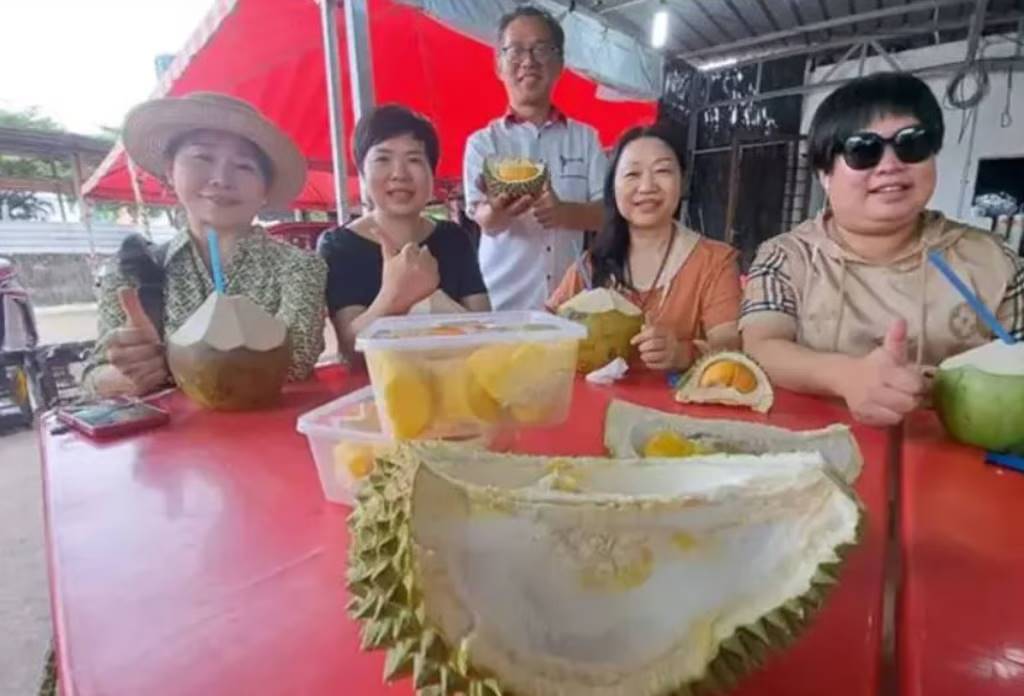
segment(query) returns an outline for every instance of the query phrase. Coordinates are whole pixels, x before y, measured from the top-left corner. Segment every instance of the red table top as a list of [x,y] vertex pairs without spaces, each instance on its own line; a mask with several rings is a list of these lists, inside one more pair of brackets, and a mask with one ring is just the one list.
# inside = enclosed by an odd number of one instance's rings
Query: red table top
[[[292,387],[278,410],[248,414],[203,413],[176,394],[164,403],[174,414],[170,426],[103,445],[74,433],[50,434],[54,419],[45,418],[42,428],[47,549],[61,682],[64,694],[288,694],[341,693],[354,696],[406,695],[412,691],[408,682],[385,687],[381,682],[383,654],[360,652],[358,626],[345,613],[346,508],[325,503],[307,445],[295,429],[297,415],[362,383],[348,378],[330,386],[314,383]],[[888,463],[894,449],[886,432],[858,426],[854,429],[867,463],[857,488],[869,513],[863,545],[851,554],[837,589],[801,641],[744,682],[737,694],[765,696],[866,696],[876,694],[879,681]],[[529,452],[600,454],[604,410],[611,396],[694,415],[760,420],[801,430],[846,419],[842,408],[807,397],[781,393],[769,418],[741,409],[677,406],[661,380],[635,377],[613,388],[577,383],[571,421],[556,428],[522,434],[516,448]]]
[[1019,696],[1024,693],[1024,537],[1021,527],[1024,505],[1024,474],[986,464],[982,450],[950,442],[933,412],[921,412],[907,422],[901,470],[901,534],[904,544],[903,581],[899,615],[899,649],[901,696]]

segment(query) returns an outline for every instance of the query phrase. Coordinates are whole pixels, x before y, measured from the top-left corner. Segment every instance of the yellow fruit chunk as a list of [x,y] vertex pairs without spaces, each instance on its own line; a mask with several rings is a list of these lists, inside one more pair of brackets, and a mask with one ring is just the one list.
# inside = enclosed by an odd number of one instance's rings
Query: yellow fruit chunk
[[672,534],[671,539],[672,543],[680,550],[685,552],[697,548],[698,542],[694,536],[687,532],[683,531],[679,531]]
[[738,362],[730,360],[722,360],[713,362],[705,368],[699,379],[699,387],[703,388],[714,387],[732,388],[741,393],[746,394],[753,392],[757,386],[757,377],[749,368]]
[[333,453],[336,470],[343,468],[354,478],[358,480],[367,477],[374,469],[374,451],[371,445],[346,441],[338,444],[334,449]]
[[393,434],[400,439],[414,438],[421,434],[431,422],[434,416],[433,398],[428,375],[416,365],[408,361],[387,356],[376,356],[371,365],[371,370],[378,372],[376,382],[380,386],[385,410],[391,423]]
[[443,363],[435,372],[435,381],[439,397],[439,418],[451,422],[480,421],[486,423],[496,423],[501,417],[501,406],[483,387],[464,363],[452,362]]
[[480,348],[470,355],[467,361],[471,373],[493,399],[504,405],[526,405],[532,395],[547,388],[545,381],[548,376],[547,356],[546,351],[542,346],[532,343],[522,344],[498,344]]
[[505,182],[516,182],[527,181],[534,178],[540,174],[540,168],[536,165],[528,160],[508,160],[499,163],[496,168],[496,175]]
[[568,493],[579,493],[581,490],[579,477],[580,473],[571,461],[564,459],[554,459],[548,466],[548,471],[552,474],[551,489]]
[[709,453],[710,449],[673,431],[663,430],[654,433],[646,442],[643,449],[644,457],[686,457]]

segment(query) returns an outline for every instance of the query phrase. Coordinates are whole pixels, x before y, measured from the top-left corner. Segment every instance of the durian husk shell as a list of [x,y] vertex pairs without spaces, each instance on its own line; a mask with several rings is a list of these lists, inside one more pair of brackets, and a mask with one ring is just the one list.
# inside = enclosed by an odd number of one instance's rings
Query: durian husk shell
[[620,357],[629,363],[635,354],[631,341],[641,330],[643,323],[643,315],[631,316],[615,310],[590,314],[583,313],[572,310],[564,309],[558,311],[561,316],[586,326],[588,332],[587,338],[579,342],[577,362],[577,372],[588,373],[599,368]]
[[[416,545],[405,525],[409,521],[412,487],[418,468],[408,449],[399,448],[378,459],[376,468],[359,494],[360,503],[348,520],[350,538],[347,584],[351,597],[346,609],[352,618],[362,623],[362,649],[387,651],[384,670],[385,682],[409,678],[417,696],[513,696],[492,675],[477,671],[469,660],[467,645],[447,645],[438,628],[430,623],[417,582]],[[702,678],[677,686],[671,696],[709,696],[732,691],[746,675],[764,665],[769,657],[794,643],[822,605],[839,578],[839,574],[846,557],[862,540],[867,521],[862,507],[853,543],[836,547],[834,561],[820,565],[808,589],[752,623],[737,628],[733,635],[721,643],[715,657],[709,662]],[[850,487],[837,479],[850,498],[858,499]]]
[[181,345],[169,340],[167,352],[168,364],[177,384],[188,397],[205,408],[220,411],[242,411],[257,410],[274,406],[278,401],[290,367],[290,347],[287,338],[280,346],[267,351],[258,351],[243,347],[222,351],[206,344]]

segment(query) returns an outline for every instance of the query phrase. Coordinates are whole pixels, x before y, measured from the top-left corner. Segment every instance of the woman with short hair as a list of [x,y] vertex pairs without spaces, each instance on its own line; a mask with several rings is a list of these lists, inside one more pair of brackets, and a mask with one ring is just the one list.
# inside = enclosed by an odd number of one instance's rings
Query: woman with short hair
[[944,138],[942,110],[928,85],[909,73],[882,73],[850,81],[824,100],[813,117],[809,139],[811,160],[829,200],[826,211],[786,233],[763,243],[748,274],[741,326],[745,349],[759,361],[777,386],[843,398],[857,419],[874,425],[893,425],[921,404],[929,388],[924,373],[947,357],[991,340],[989,333],[955,289],[928,263],[928,252],[938,252],[1017,338],[1024,338],[1024,262],[989,233],[950,220],[926,207],[936,187],[936,158]]
[[434,193],[434,175],[440,154],[436,130],[427,119],[398,104],[377,107],[359,119],[353,138],[353,154],[370,205],[367,214],[350,224],[325,233],[318,247],[328,266],[327,301],[341,353],[351,361],[354,357],[355,336],[377,318],[404,314],[440,289],[447,297],[453,310],[489,311],[490,305],[474,249],[467,235],[453,222],[432,220],[423,214]]

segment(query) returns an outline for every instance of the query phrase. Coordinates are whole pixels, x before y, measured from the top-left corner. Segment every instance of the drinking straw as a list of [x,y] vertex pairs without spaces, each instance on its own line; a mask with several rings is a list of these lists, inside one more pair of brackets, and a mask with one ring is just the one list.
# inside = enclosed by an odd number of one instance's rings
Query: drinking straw
[[216,293],[225,294],[225,282],[220,257],[218,237],[216,230],[208,227],[207,234],[210,263]]
[[931,250],[928,255],[930,261],[946,278],[961,295],[995,335],[1007,344],[1014,344],[1015,340],[1004,328],[995,316],[981,300],[974,294],[945,261],[937,250]]
[[1003,453],[990,452],[986,452],[986,461],[991,464],[1015,470],[1024,473],[1024,457],[1020,456]]

